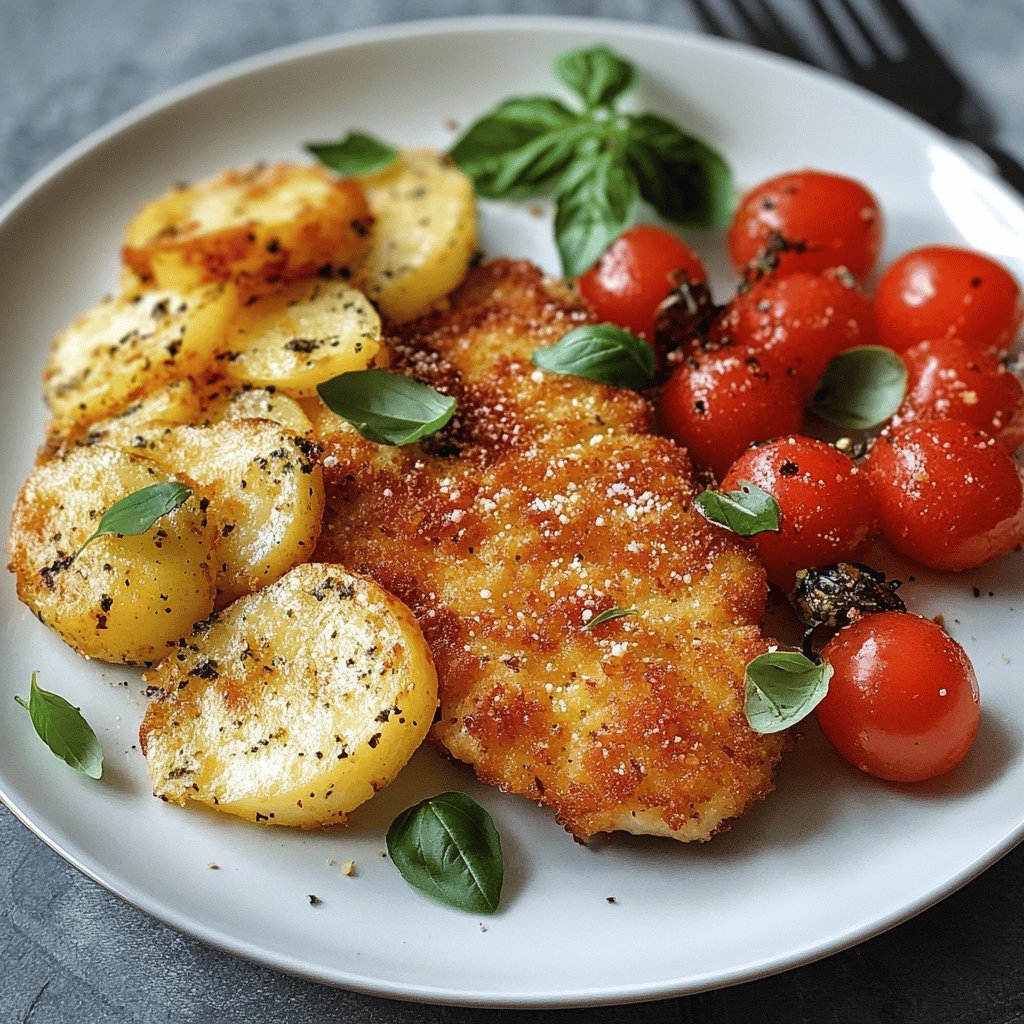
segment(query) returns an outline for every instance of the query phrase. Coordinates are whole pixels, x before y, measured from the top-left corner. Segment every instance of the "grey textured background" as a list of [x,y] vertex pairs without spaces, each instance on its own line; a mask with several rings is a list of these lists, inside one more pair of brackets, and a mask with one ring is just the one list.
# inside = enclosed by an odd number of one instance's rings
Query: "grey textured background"
[[[822,963],[730,990],[639,1007],[519,1014],[397,1004],[306,983],[247,964],[178,935],[128,907],[66,865],[0,807],[0,1024],[158,1024],[241,1024],[320,1021],[480,1024],[502,1021],[678,1024],[765,1024],[779,1022],[1006,1024],[1024,1021],[1024,847],[1019,849],[959,893],[904,926]],[[527,0],[435,0],[429,4],[397,0],[0,0],[0,202],[47,161],[109,119],[174,84],[231,61],[278,45],[351,28],[414,18],[500,12],[601,15],[689,28],[696,26],[683,0]],[[1024,0],[912,0],[921,20],[957,59],[998,114],[1005,144],[1024,158]],[[798,0],[776,0],[799,19]]]

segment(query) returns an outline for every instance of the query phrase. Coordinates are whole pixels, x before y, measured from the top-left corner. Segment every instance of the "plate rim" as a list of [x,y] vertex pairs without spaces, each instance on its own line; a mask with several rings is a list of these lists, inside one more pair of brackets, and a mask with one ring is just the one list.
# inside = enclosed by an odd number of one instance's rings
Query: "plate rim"
[[[541,14],[497,14],[413,19],[346,30],[274,47],[202,73],[148,98],[93,130],[39,168],[0,205],[0,231],[41,190],[97,148],[178,103],[233,80],[291,62],[369,44],[427,36],[485,34],[508,29],[573,32],[603,36],[623,33],[641,41],[646,37],[725,52],[733,58],[769,66],[851,94],[901,120],[905,127],[925,134],[998,191],[1024,214],[1024,204],[1007,183],[957,149],[957,141],[912,113],[842,77],[736,41],[655,23],[603,17]],[[679,997],[766,978],[844,951],[904,923],[955,893],[1024,841],[1024,819],[942,885],[861,928],[855,926],[826,942],[809,942],[780,959],[764,959],[705,977],[609,986],[553,995],[545,993],[491,992],[484,996],[445,987],[386,981],[346,971],[329,976],[293,958],[268,953],[243,940],[191,920],[161,900],[108,879],[36,825],[0,782],[0,800],[21,824],[71,866],[115,896],[165,926],[223,952],[287,975],[376,997],[403,1001],[477,1008],[546,1009],[619,1005]]]

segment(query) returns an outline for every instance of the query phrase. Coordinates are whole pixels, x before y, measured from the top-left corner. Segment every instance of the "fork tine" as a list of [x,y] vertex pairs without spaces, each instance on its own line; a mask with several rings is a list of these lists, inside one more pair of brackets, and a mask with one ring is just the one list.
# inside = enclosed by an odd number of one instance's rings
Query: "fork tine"
[[937,50],[932,42],[920,27],[916,21],[899,0],[881,0],[880,6],[882,10],[897,30],[903,36],[903,40],[908,50],[913,47],[926,54],[930,59],[946,65],[945,59]]
[[705,31],[724,38],[731,38],[732,34],[726,25],[706,0],[690,0],[691,6],[694,10]]
[[804,46],[793,34],[791,30],[767,0],[761,0],[759,7],[763,20],[774,35],[774,42],[773,49],[790,57],[810,63]]
[[847,67],[851,70],[857,68],[859,64],[855,55],[841,35],[821,0],[808,0],[808,6],[820,28],[828,38],[831,44]]
[[858,31],[862,39],[875,58],[887,56],[875,39],[875,34],[855,4],[852,0],[837,0]]

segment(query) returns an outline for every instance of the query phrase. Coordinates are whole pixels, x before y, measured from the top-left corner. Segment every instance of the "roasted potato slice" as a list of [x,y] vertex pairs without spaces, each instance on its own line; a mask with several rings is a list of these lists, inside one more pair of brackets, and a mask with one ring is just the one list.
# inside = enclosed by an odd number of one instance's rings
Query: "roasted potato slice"
[[39,618],[81,654],[113,662],[139,663],[156,661],[214,607],[215,585],[211,553],[217,534],[199,495],[193,495],[180,507],[159,519],[149,531],[139,536],[101,536],[79,550],[95,530],[103,513],[118,501],[143,487],[173,479],[162,469],[148,460],[103,445],[73,449],[62,457],[42,457],[25,482],[15,504],[10,533],[10,570],[16,575],[18,596]]
[[230,170],[188,187],[176,188],[144,206],[129,225],[122,253],[125,265],[141,279],[161,287],[187,288],[213,281],[235,280],[250,283],[291,280],[330,270],[343,273],[365,251],[371,218],[363,191],[357,179],[340,179],[317,166],[272,163]]
[[185,424],[194,422],[201,417],[201,406],[194,382],[189,378],[174,381],[147,394],[110,418],[90,425],[74,440],[81,445],[99,444],[121,449],[141,448],[144,444],[146,432],[155,424]]
[[87,423],[112,415],[143,394],[171,381],[201,372],[211,362],[224,337],[226,326],[237,306],[237,293],[232,286],[214,285],[193,292],[159,291],[137,292],[103,300],[53,339],[44,378],[44,395],[59,424]]
[[472,182],[446,157],[428,149],[405,152],[399,161],[383,172],[362,179],[374,221],[370,248],[354,280],[388,319],[399,322],[418,316],[457,286],[465,276],[477,246],[475,199]]
[[217,571],[218,607],[275,581],[292,567],[310,558],[319,535],[324,504],[323,469],[315,462],[316,446],[268,420],[225,420],[210,426],[170,426],[147,432],[141,452],[168,469],[186,472],[209,499],[221,531],[213,553]]
[[285,393],[272,388],[245,388],[241,390],[228,390],[211,399],[204,410],[204,415],[212,422],[224,420],[260,419],[269,420],[300,436],[308,435],[312,429],[312,424],[299,401]]
[[437,705],[437,679],[429,649],[410,610],[376,584],[334,565],[304,564],[259,593],[241,599],[198,629],[187,646],[146,674],[146,683],[158,690],[143,719],[140,738],[155,796],[181,804],[190,799],[258,823],[312,827],[341,823],[351,811],[393,780],[425,737]]
[[276,386],[297,395],[313,395],[318,384],[338,374],[367,367],[380,347],[381,325],[377,312],[363,294],[341,282],[316,280],[287,286],[264,295],[241,310],[233,322],[223,360],[225,371],[237,381],[256,386]]

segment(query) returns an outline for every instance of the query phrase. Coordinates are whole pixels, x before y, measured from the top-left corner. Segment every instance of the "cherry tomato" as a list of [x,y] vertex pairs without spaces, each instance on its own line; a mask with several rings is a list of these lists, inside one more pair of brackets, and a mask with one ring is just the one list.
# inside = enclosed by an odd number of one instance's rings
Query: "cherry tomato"
[[964,650],[936,622],[905,612],[885,612],[867,615],[841,630],[824,648],[821,656],[834,670],[827,695],[815,711],[822,732],[846,760],[875,777],[898,782],[922,781],[943,774],[962,760],[977,734],[980,716],[978,686],[974,670]]
[[769,580],[789,590],[797,570],[857,559],[870,542],[876,530],[876,517],[869,482],[852,460],[824,442],[801,436],[788,436],[748,450],[733,464],[721,485],[721,490],[739,490],[740,481],[750,481],[774,497],[780,508],[780,533],[764,532],[749,539],[767,570]]
[[751,443],[800,430],[803,420],[802,395],[792,377],[771,360],[741,349],[726,348],[716,351],[701,352],[688,357],[675,370],[666,385],[658,405],[658,419],[662,431],[689,451],[695,461],[707,466],[720,478],[734,461]]
[[976,252],[950,246],[927,246],[907,253],[888,266],[880,280],[874,297],[880,342],[901,352],[918,342],[944,337],[958,337],[977,350],[1004,350],[1011,347],[1024,317],[1024,302],[1019,284],[1003,266]]
[[818,272],[844,265],[857,279],[864,280],[876,265],[882,242],[883,220],[878,201],[862,184],[849,178],[820,171],[806,170],[781,175],[764,182],[745,196],[735,214],[728,235],[728,244],[733,265],[741,272],[779,241],[785,248],[778,255],[777,273],[781,275],[795,271]]
[[830,274],[815,274],[798,272],[781,278],[771,275],[763,278],[733,300],[710,331],[712,339],[731,337],[734,343],[763,351],[788,368],[792,368],[808,396],[831,359],[847,348],[874,342],[874,317],[871,303],[847,277]]
[[957,571],[976,567],[1018,546],[1024,539],[1024,487],[1013,459],[987,433],[953,419],[908,422],[884,432],[875,442],[865,465],[878,508],[880,525],[890,543],[901,552],[924,565],[938,569]]
[[706,281],[706,272],[699,258],[674,234],[652,225],[638,225],[628,230],[612,243],[596,265],[576,279],[576,287],[602,320],[619,326],[649,340],[654,340],[655,311],[673,289],[672,275],[677,271],[694,280]]
[[958,338],[943,338],[917,344],[902,354],[909,373],[907,394],[896,416],[896,422],[932,419],[955,419],[984,430],[1012,453],[1024,442],[1024,390],[1018,377],[993,356],[975,350]]

